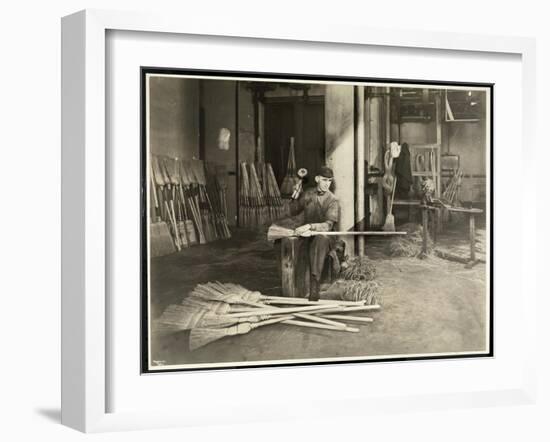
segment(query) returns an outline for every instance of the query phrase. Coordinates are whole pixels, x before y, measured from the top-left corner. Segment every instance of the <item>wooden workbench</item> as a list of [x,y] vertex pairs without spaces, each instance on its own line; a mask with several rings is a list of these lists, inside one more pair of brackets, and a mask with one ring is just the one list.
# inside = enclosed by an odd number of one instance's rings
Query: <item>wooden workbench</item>
[[[461,213],[465,213],[469,214],[469,230],[470,252],[470,259],[466,264],[466,268],[472,268],[478,261],[476,257],[475,245],[476,241],[475,220],[475,216],[483,213],[483,210],[475,208],[452,207],[445,209],[450,212]],[[439,213],[440,209],[439,207],[425,205],[421,205],[422,213],[423,237],[422,253],[425,257],[427,253],[428,231],[428,213],[430,210]]]

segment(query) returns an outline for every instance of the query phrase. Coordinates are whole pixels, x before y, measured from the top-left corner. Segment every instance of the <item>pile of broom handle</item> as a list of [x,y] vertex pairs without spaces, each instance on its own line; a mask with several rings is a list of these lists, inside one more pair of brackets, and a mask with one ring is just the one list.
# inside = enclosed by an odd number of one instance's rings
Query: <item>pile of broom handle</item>
[[160,158],[152,156],[151,161],[151,171],[152,181],[156,187],[153,192],[157,195],[160,211],[161,220],[168,223],[175,246],[178,251],[182,249],[182,242],[176,220],[174,201],[174,193],[172,189],[172,182],[168,176],[164,163]]
[[[305,307],[269,308],[258,308],[250,309],[240,312],[236,311],[229,314],[229,316],[242,318],[261,315],[262,316],[275,316],[283,314],[292,314],[293,317],[300,319],[306,319],[307,322],[296,320],[290,320],[282,322],[287,324],[305,327],[352,332],[358,332],[358,329],[350,327],[345,323],[336,321],[335,320],[363,323],[368,323],[373,322],[373,318],[365,317],[351,316],[344,314],[350,312],[371,311],[380,309],[380,305],[356,305],[348,307],[336,304],[340,301],[334,301],[334,305],[328,304],[321,304],[314,302],[310,303],[318,305],[309,305]],[[332,313],[341,313],[336,315]]]
[[459,184],[463,176],[463,172],[461,169],[457,169],[455,172],[443,194],[444,198],[446,198],[452,205],[455,199]]
[[[212,202],[211,195],[216,195],[216,191],[209,187],[216,184],[207,182],[203,162],[198,160],[184,161],[171,158],[152,155],[151,160],[152,165],[151,172],[154,201],[161,219],[169,224],[175,245],[178,250],[190,244],[189,239],[178,228],[178,222],[191,220],[199,245],[220,238],[226,239],[232,237],[225,214],[226,208],[217,198]],[[168,163],[173,163],[173,167],[168,167]]]

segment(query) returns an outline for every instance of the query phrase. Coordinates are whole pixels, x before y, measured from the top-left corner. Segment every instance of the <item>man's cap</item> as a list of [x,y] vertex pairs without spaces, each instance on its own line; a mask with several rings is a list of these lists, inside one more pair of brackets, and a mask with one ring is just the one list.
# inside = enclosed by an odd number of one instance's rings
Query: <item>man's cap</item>
[[334,178],[334,175],[332,169],[326,166],[321,166],[318,170],[317,174],[318,176],[322,176],[326,178],[330,178],[330,179]]

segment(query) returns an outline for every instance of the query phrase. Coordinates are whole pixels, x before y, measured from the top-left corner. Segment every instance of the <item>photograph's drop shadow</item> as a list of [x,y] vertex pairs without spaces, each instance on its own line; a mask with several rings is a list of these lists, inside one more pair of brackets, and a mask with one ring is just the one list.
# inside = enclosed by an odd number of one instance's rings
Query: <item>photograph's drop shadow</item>
[[37,414],[50,421],[54,423],[61,423],[61,410],[58,408],[41,408],[39,409],[35,409],[36,414]]

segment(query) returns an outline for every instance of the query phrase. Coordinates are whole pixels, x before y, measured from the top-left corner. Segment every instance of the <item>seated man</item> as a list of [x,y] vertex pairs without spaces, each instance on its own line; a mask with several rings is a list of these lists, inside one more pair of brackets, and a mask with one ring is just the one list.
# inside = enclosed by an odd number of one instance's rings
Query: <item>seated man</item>
[[305,190],[298,200],[291,207],[294,223],[298,220],[299,227],[295,228],[295,233],[303,237],[303,241],[307,241],[310,269],[310,289],[309,300],[314,301],[319,299],[321,276],[325,260],[336,242],[336,237],[332,236],[318,235],[311,236],[311,232],[327,232],[332,230],[339,219],[340,208],[338,200],[329,189],[334,178],[333,171],[328,167],[322,166],[315,177],[316,186]]

